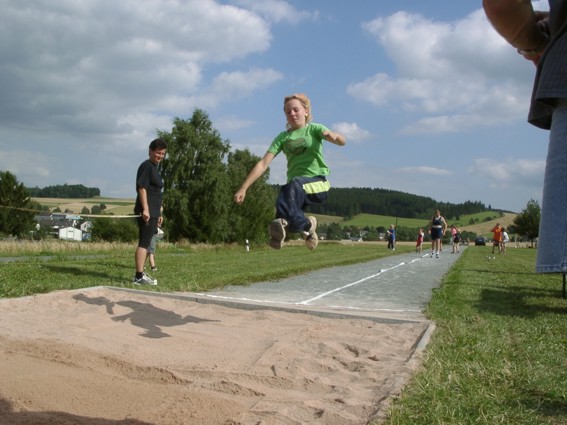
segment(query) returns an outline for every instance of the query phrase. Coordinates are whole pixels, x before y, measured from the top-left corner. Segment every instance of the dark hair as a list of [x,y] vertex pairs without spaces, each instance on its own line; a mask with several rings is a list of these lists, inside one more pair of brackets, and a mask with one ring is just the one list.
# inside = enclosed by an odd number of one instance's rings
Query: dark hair
[[164,140],[160,138],[157,138],[152,141],[149,146],[149,149],[153,151],[158,150],[167,149],[167,142]]

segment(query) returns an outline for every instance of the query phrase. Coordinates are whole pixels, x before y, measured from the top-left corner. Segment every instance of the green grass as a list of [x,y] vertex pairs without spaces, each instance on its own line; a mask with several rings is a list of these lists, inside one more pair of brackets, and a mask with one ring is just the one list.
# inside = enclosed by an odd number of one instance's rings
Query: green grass
[[[265,247],[253,246],[249,253],[241,246],[219,246],[215,247],[199,246],[180,247],[165,243],[159,243],[156,254],[158,272],[151,274],[159,281],[159,286],[147,289],[166,292],[177,291],[204,291],[219,288],[226,285],[245,285],[260,281],[278,279],[336,265],[344,265],[381,258],[392,254],[384,244],[359,244],[321,243],[317,250],[308,251],[303,244],[289,245],[278,251]],[[17,297],[60,290],[97,286],[119,286],[132,287],[131,282],[134,271],[134,245],[129,246],[119,245],[98,250],[93,243],[93,253],[83,250],[73,252],[71,244],[65,244],[65,250],[61,251],[54,245],[46,245],[39,252],[30,250],[30,256],[15,262],[3,263],[0,268],[0,297]],[[400,245],[396,252],[411,252],[415,249],[411,246],[404,247]],[[25,257],[19,250],[16,256]],[[77,248],[87,244],[76,244]],[[52,256],[46,259],[41,256]]]
[[[356,226],[362,228],[369,226],[375,228],[381,226],[385,228],[392,224],[402,227],[413,228],[423,228],[425,229],[429,227],[429,219],[422,219],[404,218],[384,215],[366,214],[359,214],[346,221],[342,217],[328,216],[317,216],[320,222],[325,223],[337,222],[344,226]],[[488,218],[493,226],[500,218],[499,213],[492,211],[460,216],[458,220],[448,220],[448,225],[454,224],[458,227],[466,227],[470,225],[471,219],[477,224],[487,223]]]
[[437,328],[426,351],[423,367],[393,406],[388,424],[426,425],[437,424],[567,424],[567,300],[561,298],[561,277],[557,275],[534,275],[535,249],[510,249],[508,254],[491,259],[491,248],[471,246],[462,256],[444,279],[442,287],[435,291],[427,310],[428,316],[436,322]]
[[396,218],[397,217],[369,214],[358,214],[351,219],[341,222],[341,225],[353,225],[359,227],[377,227],[381,226],[387,228],[392,224],[402,227],[415,228],[427,228],[429,225],[429,219],[424,219]]

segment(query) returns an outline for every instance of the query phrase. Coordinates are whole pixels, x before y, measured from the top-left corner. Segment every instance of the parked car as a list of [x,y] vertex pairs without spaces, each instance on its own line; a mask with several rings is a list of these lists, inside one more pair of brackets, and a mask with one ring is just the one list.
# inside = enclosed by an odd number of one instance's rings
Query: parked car
[[486,237],[482,236],[477,236],[475,240],[475,246],[485,246],[487,242],[487,241]]

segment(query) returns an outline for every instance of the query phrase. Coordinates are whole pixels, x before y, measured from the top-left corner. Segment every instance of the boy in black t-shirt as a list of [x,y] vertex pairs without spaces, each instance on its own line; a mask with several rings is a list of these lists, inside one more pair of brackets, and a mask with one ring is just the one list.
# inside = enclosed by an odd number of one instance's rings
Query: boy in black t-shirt
[[136,189],[137,195],[135,204],[134,213],[139,215],[138,219],[139,233],[138,245],[135,254],[136,273],[133,279],[133,284],[144,284],[157,285],[157,281],[150,276],[144,273],[144,265],[148,251],[152,238],[157,231],[158,226],[162,225],[162,217],[161,212],[163,181],[158,170],[158,164],[162,161],[166,154],[167,144],[163,139],[154,139],[149,146],[149,159],[145,160],[138,168],[136,178]]

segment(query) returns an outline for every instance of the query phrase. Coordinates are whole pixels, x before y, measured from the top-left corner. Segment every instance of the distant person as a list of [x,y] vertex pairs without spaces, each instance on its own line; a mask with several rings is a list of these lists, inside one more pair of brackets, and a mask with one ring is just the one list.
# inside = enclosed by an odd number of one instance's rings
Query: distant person
[[152,272],[157,272],[157,267],[155,258],[155,254],[157,246],[158,241],[163,238],[163,232],[160,227],[158,227],[155,234],[152,238],[147,254],[147,260],[149,263]]
[[536,273],[562,273],[564,289],[567,269],[567,208],[567,192],[565,188],[565,177],[567,173],[567,150],[564,145],[567,138],[567,82],[565,70],[567,69],[567,0],[549,0],[549,13],[534,11],[532,3],[527,0],[483,0],[483,6],[489,20],[498,33],[518,50],[520,54],[537,66],[532,94],[528,122],[540,128],[550,130],[549,142],[544,180],[539,233],[540,243],[537,250]]
[[507,245],[510,241],[509,236],[505,228],[503,226],[502,231],[502,236],[501,249],[501,253],[505,254]]
[[344,136],[327,128],[323,125],[312,122],[311,102],[305,94],[294,94],[284,98],[283,107],[287,122],[286,129],[274,139],[263,158],[254,166],[234,196],[235,203],[241,204],[244,200],[248,189],[268,168],[274,158],[282,151],[287,157],[287,183],[281,189],[276,204],[276,219],[269,224],[270,246],[275,249],[281,249],[287,232],[299,233],[310,250],[315,249],[319,243],[316,231],[317,221],[313,216],[306,217],[303,210],[310,204],[323,203],[327,198],[330,184],[327,178],[330,171],[323,157],[323,141],[327,141],[339,146],[345,146],[346,140]]
[[424,238],[424,232],[422,228],[420,228],[418,232],[416,243],[416,252],[418,253],[422,253],[422,249]]
[[459,247],[461,240],[461,233],[459,229],[456,226],[452,225],[451,233],[452,237],[452,253],[460,253],[460,245]]
[[388,243],[387,248],[390,249],[395,250],[396,234],[395,226],[394,225],[390,225],[387,231],[388,241]]
[[441,251],[441,240],[447,229],[447,224],[445,220],[441,215],[440,210],[436,210],[436,211],[431,220],[430,225],[430,233],[431,237],[432,245],[431,257],[435,256],[438,258]]
[[137,195],[134,209],[134,213],[139,215],[138,220],[139,237],[135,255],[135,275],[133,279],[133,283],[139,285],[157,285],[157,281],[144,272],[144,266],[148,252],[153,236],[156,234],[158,227],[161,227],[163,220],[161,213],[162,209],[163,181],[158,170],[158,164],[165,158],[167,147],[167,143],[161,139],[154,139],[149,146],[149,158],[140,164],[136,176],[136,189]]
[[497,247],[500,254],[501,252],[502,232],[502,228],[498,222],[491,230],[493,234],[493,241],[492,254],[496,253],[494,252]]

